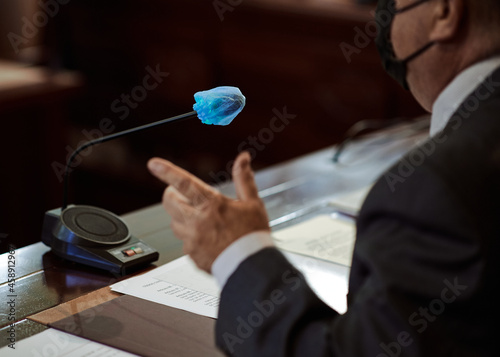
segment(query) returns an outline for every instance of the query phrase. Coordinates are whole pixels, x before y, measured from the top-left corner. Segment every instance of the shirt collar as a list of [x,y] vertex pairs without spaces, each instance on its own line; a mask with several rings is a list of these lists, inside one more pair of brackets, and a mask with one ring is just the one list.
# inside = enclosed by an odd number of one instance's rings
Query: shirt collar
[[466,98],[494,71],[500,67],[500,55],[473,65],[460,73],[441,93],[438,97],[433,106],[431,120],[430,135],[433,136],[444,129],[450,119]]

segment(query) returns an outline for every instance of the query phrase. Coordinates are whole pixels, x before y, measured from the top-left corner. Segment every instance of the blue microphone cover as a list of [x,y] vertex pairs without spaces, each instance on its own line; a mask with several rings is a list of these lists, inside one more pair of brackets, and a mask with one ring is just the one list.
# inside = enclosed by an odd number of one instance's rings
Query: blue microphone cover
[[193,108],[197,113],[200,120],[205,124],[222,125],[229,125],[235,117],[241,112],[245,105],[246,99],[238,87],[223,86],[221,87],[217,87],[210,90],[197,92],[194,96],[196,103]]

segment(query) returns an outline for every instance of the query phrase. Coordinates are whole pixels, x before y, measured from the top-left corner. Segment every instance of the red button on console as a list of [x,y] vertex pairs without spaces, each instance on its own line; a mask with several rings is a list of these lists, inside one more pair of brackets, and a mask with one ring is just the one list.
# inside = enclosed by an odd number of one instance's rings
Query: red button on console
[[133,251],[135,250],[129,249],[123,251],[124,255],[128,256],[132,256],[136,254],[137,253]]

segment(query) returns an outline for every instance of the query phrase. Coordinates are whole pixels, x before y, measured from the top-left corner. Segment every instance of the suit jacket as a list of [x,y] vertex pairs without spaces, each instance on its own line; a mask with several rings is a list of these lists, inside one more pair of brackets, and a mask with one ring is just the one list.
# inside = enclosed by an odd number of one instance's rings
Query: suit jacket
[[277,249],[267,248],[246,259],[229,279],[222,292],[219,316],[216,327],[216,344],[227,354],[241,356],[357,356],[384,357],[407,356],[498,356],[500,314],[496,289],[499,284],[500,260],[497,256],[500,250],[500,70],[497,70],[459,108],[442,132],[411,151],[379,179],[368,196],[360,212],[357,223],[357,236],[349,281],[348,310],[343,316],[334,311],[317,298],[303,278]]

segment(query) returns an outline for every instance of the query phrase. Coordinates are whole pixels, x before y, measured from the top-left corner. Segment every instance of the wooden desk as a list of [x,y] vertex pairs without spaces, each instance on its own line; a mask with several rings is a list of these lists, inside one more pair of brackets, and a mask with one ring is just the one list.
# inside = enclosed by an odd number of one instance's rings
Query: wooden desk
[[[301,215],[301,211],[311,209],[335,196],[369,184],[410,147],[427,135],[420,132],[401,139],[401,130],[399,129],[356,142],[347,148],[345,159],[335,166],[332,162],[333,148],[328,148],[272,167],[256,173],[256,180],[268,211],[272,223],[289,214]],[[18,340],[36,333],[46,328],[46,324],[118,297],[107,287],[118,279],[109,273],[63,261],[55,256],[41,242],[36,244],[17,250],[15,254],[17,281],[15,287],[17,296],[16,305],[16,332]],[[155,265],[164,264],[182,255],[181,242],[175,239],[169,227],[169,220],[159,204],[123,216],[134,235],[156,248],[160,253],[160,259]],[[207,318],[176,310],[171,310],[172,317],[177,321],[196,321],[213,326],[213,322],[207,322]],[[4,254],[0,258],[0,270],[1,274],[0,296],[6,297],[8,293],[6,270],[8,255]],[[4,303],[0,311],[0,340],[2,345],[7,344],[4,335],[8,328],[7,308]],[[188,336],[187,326],[180,324],[165,332],[165,337],[174,340],[179,333]],[[225,184],[219,188],[224,193],[234,197],[234,190],[231,184]],[[218,357],[219,353],[212,346],[213,355]],[[206,331],[208,337],[212,336],[213,331]]]

